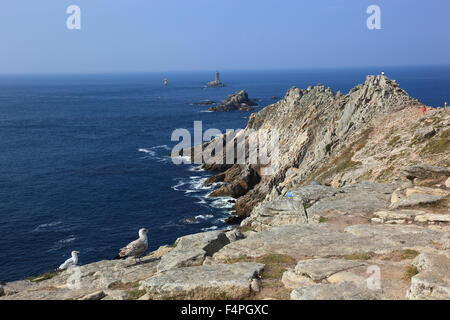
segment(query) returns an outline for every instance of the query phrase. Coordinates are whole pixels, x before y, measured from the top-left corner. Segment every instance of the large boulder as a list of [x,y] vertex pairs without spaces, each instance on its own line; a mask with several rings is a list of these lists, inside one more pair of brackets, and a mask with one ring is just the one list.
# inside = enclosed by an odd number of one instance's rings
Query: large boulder
[[142,287],[147,291],[148,297],[153,299],[241,299],[250,296],[253,290],[257,289],[258,275],[264,268],[264,264],[243,262],[244,263],[226,264],[216,264],[190,267],[175,269],[159,273],[143,282]]
[[251,111],[255,109],[253,107],[257,105],[254,101],[250,100],[246,91],[242,90],[230,95],[219,105],[210,107],[208,110],[217,112],[230,111],[238,110],[241,111]]
[[303,202],[292,199],[286,199],[284,200],[277,200],[264,203],[262,205],[255,207],[250,216],[243,221],[242,220],[241,226],[251,226],[252,229],[256,231],[261,231],[271,227],[289,224],[303,224],[308,223],[308,217],[304,208]]
[[421,299],[439,299],[450,300],[450,276],[449,272],[450,268],[450,261],[449,254],[423,253],[414,258],[412,265],[416,267],[419,273],[411,278],[411,286],[407,293],[407,297],[414,300]]
[[421,165],[409,166],[403,168],[401,172],[407,179],[414,180],[415,178],[422,179],[429,179],[438,177],[443,176],[450,176],[450,170],[446,168],[428,165],[426,163]]
[[450,193],[446,190],[438,188],[433,188],[414,186],[416,187],[403,189],[398,189],[393,192],[391,198],[391,204],[390,206],[392,209],[404,207],[408,207],[426,204],[434,203],[441,200],[445,199]]
[[168,253],[163,255],[157,267],[157,271],[159,272],[181,267],[193,266],[202,264],[207,256],[211,256],[227,244],[231,242],[230,241],[226,234],[222,231],[212,231],[208,232],[205,232],[179,237],[175,243],[175,248]]

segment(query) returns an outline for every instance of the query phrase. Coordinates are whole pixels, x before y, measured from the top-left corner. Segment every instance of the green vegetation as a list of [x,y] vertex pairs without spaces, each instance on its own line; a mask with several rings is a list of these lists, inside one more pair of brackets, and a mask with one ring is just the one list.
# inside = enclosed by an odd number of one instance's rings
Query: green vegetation
[[29,280],[29,281],[37,283],[43,281],[48,280],[56,276],[61,272],[59,271],[56,271],[52,272],[46,272],[38,276],[34,277],[29,277],[24,280]]
[[314,204],[311,202],[312,203],[306,202],[304,204],[303,202],[304,209],[307,209],[309,208]]
[[419,204],[418,207],[423,208],[441,209],[443,209],[447,208],[447,201],[446,199],[442,199],[442,200],[435,201],[430,203],[423,204]]
[[406,249],[401,251],[401,258],[404,259],[414,259],[419,253],[418,251],[409,249]]
[[328,219],[325,217],[320,216],[319,221],[319,223],[323,223],[327,221]]
[[352,254],[344,256],[344,259],[349,260],[369,260],[371,259],[373,255],[369,253],[358,253],[356,254]]
[[266,264],[295,264],[296,260],[292,257],[287,255],[279,254],[269,254],[256,258],[256,262]]
[[139,286],[139,281],[124,283],[120,281],[116,281],[118,282],[114,282],[109,285],[108,288],[114,290],[126,290],[136,288]]
[[140,298],[141,297],[146,294],[146,290],[133,289],[135,290],[131,290],[127,291],[127,299],[130,300],[136,300]]
[[433,139],[422,149],[420,153],[421,155],[430,154],[437,154],[447,152],[450,150],[450,129],[447,129],[442,132],[439,136]]
[[419,273],[417,267],[410,265],[408,265],[405,269],[403,277],[405,281],[411,281],[411,278]]
[[282,274],[289,268],[293,268],[297,262],[296,259],[290,256],[282,254],[269,254],[254,258],[243,256],[227,260],[227,263],[250,262],[255,262],[264,264],[264,269],[260,276],[261,276],[261,283],[262,293],[256,293],[256,296],[249,297],[252,299],[264,298],[268,296],[277,299],[289,299],[290,290],[286,289],[281,282]]
[[252,230],[251,226],[247,225],[248,226],[238,227],[241,232],[243,233],[248,231],[252,231]]

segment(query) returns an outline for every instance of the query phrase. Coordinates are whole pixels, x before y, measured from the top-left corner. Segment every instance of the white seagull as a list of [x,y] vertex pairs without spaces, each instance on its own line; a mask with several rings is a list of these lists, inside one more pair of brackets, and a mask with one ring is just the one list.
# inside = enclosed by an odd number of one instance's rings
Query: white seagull
[[59,266],[57,270],[64,270],[77,265],[78,261],[78,254],[81,252],[77,251],[72,251],[71,254],[71,258],[67,259],[64,263]]
[[148,243],[147,234],[150,230],[143,228],[139,230],[139,238],[136,240],[130,243],[125,247],[121,249],[119,253],[114,259],[119,259],[129,257],[134,257],[136,261],[136,259],[141,257],[144,252],[148,249]]

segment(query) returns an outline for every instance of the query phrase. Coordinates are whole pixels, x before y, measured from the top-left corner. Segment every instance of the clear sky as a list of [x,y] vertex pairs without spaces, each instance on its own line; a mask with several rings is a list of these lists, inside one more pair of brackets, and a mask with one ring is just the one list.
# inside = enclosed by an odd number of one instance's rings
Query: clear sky
[[[450,1],[446,0],[307,0],[36,0],[0,0],[0,73],[20,72],[113,72],[254,69],[312,68],[433,64],[450,64]],[[369,30],[366,26],[367,6],[377,4],[381,9],[381,30]],[[66,28],[67,7],[74,4],[81,8],[81,30],[70,30]]]

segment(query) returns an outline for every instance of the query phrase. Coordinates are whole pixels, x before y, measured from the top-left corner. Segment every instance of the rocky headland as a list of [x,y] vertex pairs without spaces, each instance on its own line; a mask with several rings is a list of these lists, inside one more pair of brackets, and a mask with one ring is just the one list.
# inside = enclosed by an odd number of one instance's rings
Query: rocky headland
[[234,220],[241,224],[230,231],[210,231],[181,237],[172,245],[164,246],[144,257],[141,263],[134,263],[133,259],[101,261],[80,267],[79,287],[70,287],[71,270],[8,283],[0,287],[1,299],[293,299],[450,299],[450,157],[450,110],[430,109],[422,115],[422,103],[411,97],[394,81],[384,76],[368,76],[366,81],[343,95],[321,85],[305,89],[291,88],[283,99],[251,115],[246,130],[277,130],[279,134],[279,165],[273,175],[261,175],[263,165],[228,165],[208,161],[204,168],[218,172],[206,183],[221,182],[211,196],[232,196],[236,199]]
[[220,112],[231,111],[253,111],[257,103],[249,99],[247,91],[242,90],[230,95],[222,102],[218,105],[210,107],[208,111]]

